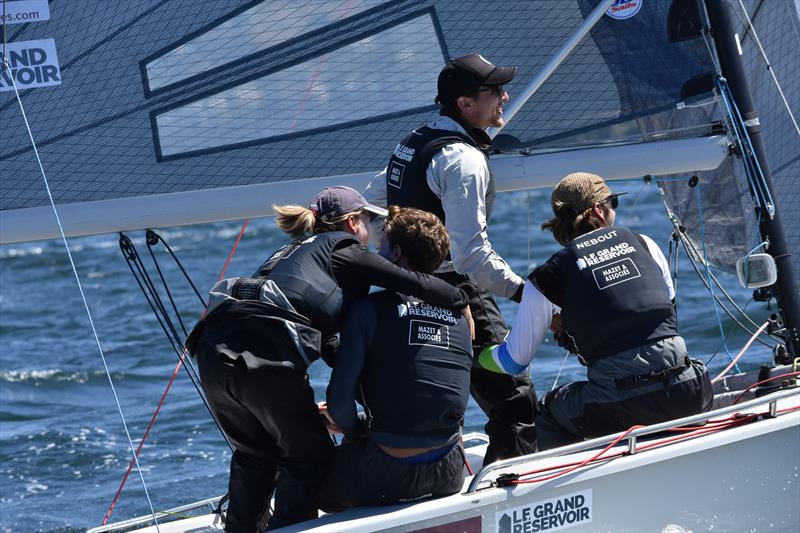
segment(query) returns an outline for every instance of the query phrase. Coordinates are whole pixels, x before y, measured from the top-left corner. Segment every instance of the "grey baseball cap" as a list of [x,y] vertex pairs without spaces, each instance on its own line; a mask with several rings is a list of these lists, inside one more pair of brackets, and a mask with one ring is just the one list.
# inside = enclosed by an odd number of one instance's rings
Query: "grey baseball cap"
[[347,186],[335,186],[326,188],[315,197],[309,207],[322,221],[327,221],[362,209],[371,213],[376,216],[387,216],[389,211],[378,206],[368,203],[364,197],[357,191]]

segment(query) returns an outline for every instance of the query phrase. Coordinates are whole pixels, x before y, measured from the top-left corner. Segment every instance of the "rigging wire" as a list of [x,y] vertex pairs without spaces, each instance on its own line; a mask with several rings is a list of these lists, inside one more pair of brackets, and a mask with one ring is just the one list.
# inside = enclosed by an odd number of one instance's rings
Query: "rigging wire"
[[[701,259],[701,253],[694,245],[690,239],[685,238],[683,229],[678,222],[677,218],[670,208],[665,199],[663,191],[659,191],[668,218],[673,226],[674,240],[680,240],[694,269],[706,287],[712,294],[712,296],[729,317],[742,329],[752,336],[753,331],[739,321],[735,316],[724,304],[721,298],[710,290],[709,285],[698,267],[694,258]],[[759,328],[758,324],[739,306],[714,273],[709,269],[708,274],[713,282],[736,311],[754,328]],[[686,177],[652,177],[651,180],[657,182],[686,182]],[[678,252],[679,248],[676,247],[674,265],[674,287],[677,292]],[[630,181],[639,181],[644,178],[627,178],[613,181],[625,182]],[[772,345],[761,340],[757,339],[760,344],[773,349]],[[767,335],[773,340],[780,343],[780,340],[768,332]],[[648,177],[644,177],[645,183]]]
[[708,285],[712,298],[712,303],[717,321],[724,348],[726,353],[735,366],[737,372],[742,372],[734,360],[727,346],[724,329],[716,303],[716,298],[714,298],[713,287],[711,283],[710,273],[711,269],[706,249],[704,224],[703,220],[702,206],[701,187],[699,181],[695,187],[697,208],[701,242],[703,255],[703,265],[708,275]]
[[[160,533],[160,528],[140,465],[134,447],[121,405],[107,363],[87,300],[74,262],[52,194],[46,174],[44,169],[20,95],[13,76],[9,76],[31,143],[44,183],[48,198],[58,226],[61,239],[64,245],[84,306],[90,325],[102,362],[123,426],[144,491],[156,529]],[[3,68],[7,68],[7,58],[4,54]]]
[[[662,192],[662,201],[667,213],[667,217],[673,225],[676,234],[684,248],[690,263],[701,281],[712,294],[712,296],[715,300],[725,312],[738,326],[749,334],[754,333],[749,328],[736,318],[732,311],[727,308],[722,301],[719,296],[715,295],[711,290],[706,278],[701,271],[696,262],[695,257],[699,258],[701,257],[699,252],[685,235],[683,229],[678,222],[676,217],[669,207]],[[724,288],[714,274],[709,269],[708,273],[717,286],[725,296],[729,303],[749,322],[755,327],[759,327],[738,305]],[[772,348],[772,345],[765,342],[760,339],[756,339],[763,345]],[[774,340],[780,341],[773,336],[768,335]]]
[[[233,451],[233,446],[221,428],[202,391],[197,385],[195,379],[199,380],[196,369],[186,357],[186,350],[182,349],[178,354],[179,360],[168,382],[146,430],[136,451],[137,456],[152,429],[169,392],[184,362],[189,362],[186,366],[187,372],[201,399],[209,412],[212,420],[220,431],[229,448]],[[162,242],[178,266],[200,301],[203,308],[200,318],[204,318],[206,311],[205,302],[188,274],[176,255],[165,240],[151,230],[147,232],[152,233],[153,238]],[[249,219],[245,219],[232,248],[218,277],[217,282],[222,280],[249,223]],[[112,501],[103,520],[103,526],[107,523],[131,471],[132,464],[130,464]],[[145,290],[142,283],[131,268],[132,273],[171,344],[175,347],[173,338],[167,331],[163,324],[160,316],[151,302],[150,297]],[[138,256],[131,242],[130,246],[138,259]],[[142,263],[140,257],[138,263]],[[182,345],[178,338],[178,344]]]
[[638,202],[645,186],[647,185],[648,181],[646,180],[642,180],[642,184],[639,190],[634,198],[634,203],[631,209],[627,213],[625,221],[623,225],[627,227],[629,221],[632,214],[635,210],[638,204]]
[[766,210],[770,217],[774,216],[775,209],[773,200],[758,158],[755,154],[755,150],[743,119],[725,78],[719,78],[717,82],[721,92],[735,135],[743,154],[750,157],[742,157],[745,167],[746,174],[753,188],[758,200],[760,207]]
[[[756,43],[759,51],[766,65],[767,69],[771,76],[795,129],[800,137],[800,127],[791,109],[775,73],[771,63],[767,57],[764,49],[759,38],[754,25],[742,1],[743,0],[739,0],[739,4],[749,26]],[[738,14],[735,9],[733,12]]]
[[[123,235],[120,239],[120,243],[130,268],[131,263],[136,264],[136,272],[131,268],[132,273],[160,324],[172,347],[179,359],[184,359],[185,355],[184,343],[177,331],[146,269],[131,240]],[[193,365],[187,364],[185,369],[194,387],[213,420],[213,413],[205,397],[199,384],[199,377]],[[165,288],[172,302],[171,294],[165,282]],[[158,269],[158,261],[153,257],[155,264]],[[139,281],[140,276],[144,281]]]

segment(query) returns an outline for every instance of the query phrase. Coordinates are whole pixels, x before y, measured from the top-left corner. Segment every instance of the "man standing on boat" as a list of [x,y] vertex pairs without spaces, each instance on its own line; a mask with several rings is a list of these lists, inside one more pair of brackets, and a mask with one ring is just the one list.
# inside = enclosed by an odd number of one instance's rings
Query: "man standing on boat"
[[550,328],[588,368],[587,380],[564,385],[546,394],[540,403],[537,424],[538,446],[542,450],[625,430],[634,425],[653,424],[710,410],[713,394],[707,371],[702,362],[689,358],[684,340],[678,333],[673,303],[674,291],[666,259],[652,239],[614,224],[619,195],[612,192],[600,176],[579,172],[563,177],[552,193],[552,207],[555,217],[543,224],[564,247],[528,276],[514,329],[504,343],[484,350],[479,356],[480,364],[491,371],[517,373],[527,366]]
[[[504,125],[503,104],[510,98],[502,86],[511,81],[516,73],[516,67],[497,67],[479,54],[470,54],[448,62],[439,75],[436,101],[440,106],[440,117],[412,132],[397,145],[386,169],[372,180],[364,195],[371,203],[413,207],[434,213],[444,222],[451,239],[450,258],[436,272],[437,276],[465,290],[470,295],[470,307],[475,325],[473,351],[476,357],[483,347],[503,342],[509,330],[491,293],[520,302],[524,282],[493,249],[486,232],[495,195],[494,184],[485,149],[492,143],[485,129]],[[476,363],[471,372],[471,394],[489,419],[485,429],[491,440],[483,463],[535,452],[536,435],[533,423],[536,404],[535,392],[528,374],[502,375],[483,370]]]
[[[320,505],[323,510],[336,511],[349,507],[367,505],[389,505],[454,494],[463,487],[464,456],[459,446],[465,409],[468,401],[472,353],[469,327],[463,314],[393,291],[375,292],[352,305],[345,319],[340,344],[327,393],[327,414],[344,433],[347,442],[336,449],[330,470],[322,485]],[[379,254],[393,263],[414,272],[431,273],[441,264],[448,252],[450,243],[445,228],[435,215],[421,210],[391,206],[386,221]],[[366,415],[363,423],[357,415],[356,401],[363,403]]]

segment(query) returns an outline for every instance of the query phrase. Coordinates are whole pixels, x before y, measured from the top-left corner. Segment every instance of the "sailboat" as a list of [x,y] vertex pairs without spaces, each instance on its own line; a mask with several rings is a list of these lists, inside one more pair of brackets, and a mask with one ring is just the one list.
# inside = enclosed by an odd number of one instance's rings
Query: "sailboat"
[[[800,134],[795,117],[800,110],[800,5],[790,0],[524,0],[501,3],[453,0],[227,1],[138,0],[121,5],[95,0],[74,6],[30,0],[4,3],[4,68],[0,77],[0,113],[4,141],[0,151],[0,243],[11,243],[266,216],[272,204],[303,203],[325,185],[342,184],[361,189],[383,165],[397,140],[438,112],[432,101],[439,69],[450,58],[479,49],[498,64],[516,64],[521,72],[508,90],[518,96],[506,110],[507,127],[493,133],[492,165],[498,192],[550,187],[571,171],[591,171],[612,180],[640,179],[657,182],[676,235],[714,293],[710,264],[740,272],[741,281],[763,301],[776,300],[778,313],[752,336],[768,335],[775,347],[775,365],[757,373],[718,375],[714,411],[480,467],[486,439],[480,435],[464,436],[472,472],[462,492],[451,497],[386,508],[354,509],[298,525],[286,531],[582,531],[799,530],[800,402],[796,357],[800,356],[800,227],[786,214],[800,212]],[[219,496],[91,530],[214,531],[223,528]],[[170,521],[177,513],[198,512],[198,516]]]

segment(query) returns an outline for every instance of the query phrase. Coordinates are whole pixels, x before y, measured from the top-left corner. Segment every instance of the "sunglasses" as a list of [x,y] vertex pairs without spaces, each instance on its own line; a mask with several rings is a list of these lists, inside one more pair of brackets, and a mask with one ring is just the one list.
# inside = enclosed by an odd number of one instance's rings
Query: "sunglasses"
[[615,194],[616,195],[612,195],[605,199],[602,203],[609,203],[611,208],[613,209],[617,209],[619,205],[619,196]]
[[490,92],[496,96],[500,97],[504,94],[504,89],[502,85],[496,86],[487,86],[479,88],[477,92]]

